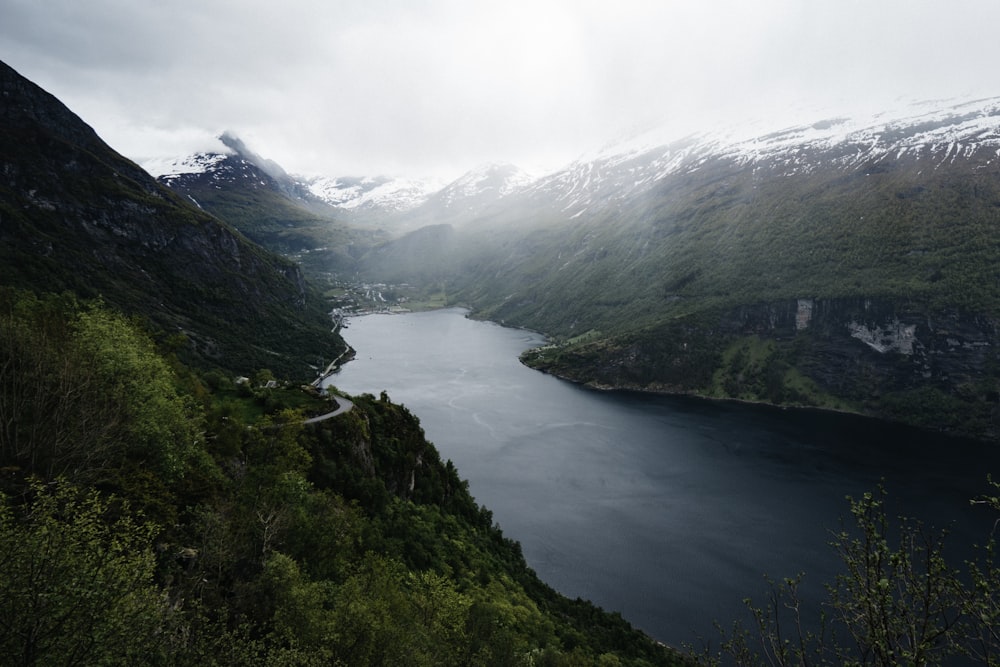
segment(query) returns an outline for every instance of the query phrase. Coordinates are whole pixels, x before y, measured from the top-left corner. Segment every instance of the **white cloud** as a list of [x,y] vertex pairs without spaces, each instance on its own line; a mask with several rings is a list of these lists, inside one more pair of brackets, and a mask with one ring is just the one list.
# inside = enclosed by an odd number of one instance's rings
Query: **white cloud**
[[133,158],[190,152],[227,127],[239,133],[256,151],[295,171],[339,174],[385,172],[454,174],[485,160],[507,160],[527,165],[555,166],[629,129],[667,122],[681,131],[747,116],[786,118],[798,107],[881,105],[901,96],[919,98],[1000,93],[990,70],[1000,55],[1000,45],[990,32],[1000,16],[1000,5],[972,0],[870,0],[866,1],[768,0],[663,1],[515,0],[499,3],[450,0],[327,2],[323,0],[228,0],[135,2],[128,0],[0,0],[0,58],[62,99],[117,149]]

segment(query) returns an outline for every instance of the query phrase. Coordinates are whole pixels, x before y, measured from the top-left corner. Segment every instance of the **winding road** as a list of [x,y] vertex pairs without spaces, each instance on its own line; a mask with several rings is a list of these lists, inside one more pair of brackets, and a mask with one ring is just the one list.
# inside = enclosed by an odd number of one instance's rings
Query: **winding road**
[[354,403],[345,398],[339,396],[335,399],[338,405],[337,409],[331,412],[307,419],[302,423],[307,424],[317,423],[347,412],[354,408]]

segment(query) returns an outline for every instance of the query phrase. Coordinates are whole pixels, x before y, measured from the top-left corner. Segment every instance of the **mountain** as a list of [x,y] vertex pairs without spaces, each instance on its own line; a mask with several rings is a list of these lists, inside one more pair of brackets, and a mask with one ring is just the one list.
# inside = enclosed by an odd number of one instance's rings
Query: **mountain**
[[[514,192],[455,228],[447,252],[431,253],[421,275],[433,274],[435,283],[446,282],[449,296],[474,306],[479,316],[547,332],[557,344],[526,357],[529,364],[595,386],[674,392],[855,411],[976,437],[995,438],[1000,417],[1000,332],[1000,99],[910,108],[863,119],[838,118],[756,135],[714,132],[659,146],[637,141],[577,162]],[[388,268],[378,261],[411,241],[401,238],[370,254],[372,274]]]
[[451,209],[474,214],[479,208],[493,205],[498,200],[509,195],[532,182],[532,177],[514,165],[507,163],[497,164],[491,163],[479,167],[468,172],[429,197],[427,203],[442,209]]
[[383,233],[360,227],[350,214],[314,194],[309,183],[288,173],[278,164],[251,151],[242,140],[228,132],[220,135],[220,150],[171,160],[147,162],[146,169],[155,174],[159,182],[197,206],[225,221],[253,240],[267,248],[299,262],[312,279],[325,280],[330,276],[350,275],[355,271],[355,259],[377,242],[387,238]]
[[279,165],[256,154],[230,132],[220,136],[220,151],[197,154],[176,159],[150,161],[144,165],[161,182],[197,201],[197,195],[207,196],[213,204],[219,193],[213,191],[245,188],[256,191],[271,190],[279,192],[294,204],[326,219],[340,220],[347,224],[368,228],[381,226],[394,231],[410,231],[436,216],[460,222],[531,182],[533,178],[512,164],[486,164],[470,171],[453,181],[446,183],[433,179],[396,178],[384,176],[295,176],[287,174]]
[[[197,200],[197,195],[208,196],[208,206],[218,206],[219,191],[231,192],[240,189],[257,193],[272,192],[284,199],[283,205],[307,211],[314,219],[339,222],[362,227],[376,226],[386,220],[409,211],[423,204],[429,195],[442,187],[435,181],[395,178],[383,176],[312,176],[290,175],[278,164],[255,153],[233,133],[226,132],[219,136],[219,150],[166,160],[150,160],[143,165],[162,183]],[[245,219],[244,211],[234,218]],[[290,218],[285,211],[278,216]]]
[[[220,150],[171,160],[147,162],[146,169],[157,175],[157,180],[199,207],[223,219],[263,246],[297,260],[315,278],[353,275],[359,266],[357,261],[389,238],[429,225],[458,225],[481,216],[533,181],[525,172],[510,164],[486,164],[441,187],[439,182],[385,177],[309,177],[289,175],[281,166],[256,154],[230,132],[220,136]],[[399,257],[400,253],[381,254],[381,258]],[[401,265],[394,267],[397,273],[406,269]]]
[[59,101],[0,62],[0,174],[0,285],[37,291],[70,292],[84,298],[100,298],[123,311],[146,317],[166,334],[182,333],[187,343],[179,352],[225,368],[246,372],[263,366],[291,376],[305,377],[317,359],[337,357],[347,348],[331,330],[322,301],[305,281],[298,266],[258,246],[227,225],[154,181],[143,169],[113,151],[86,124]]
[[487,216],[498,207],[502,207],[507,199],[531,183],[534,178],[516,166],[508,163],[487,163],[471,170],[430,195],[418,206],[413,208],[401,217],[401,228],[409,229],[428,224],[447,224],[460,226],[470,221]]
[[407,212],[423,203],[429,195],[439,187],[436,182],[380,176],[374,177],[334,177],[314,176],[302,180],[312,194],[334,207],[352,212],[362,220],[362,214],[369,214],[373,218],[378,214],[394,214]]
[[391,178],[386,176],[346,177],[298,177],[299,181],[314,195],[332,206],[355,214],[354,222],[380,221],[397,230],[400,226],[410,229],[420,220],[434,215],[457,216],[464,219],[528,184],[534,179],[525,172],[512,164],[489,163],[476,168],[447,183],[432,179]]

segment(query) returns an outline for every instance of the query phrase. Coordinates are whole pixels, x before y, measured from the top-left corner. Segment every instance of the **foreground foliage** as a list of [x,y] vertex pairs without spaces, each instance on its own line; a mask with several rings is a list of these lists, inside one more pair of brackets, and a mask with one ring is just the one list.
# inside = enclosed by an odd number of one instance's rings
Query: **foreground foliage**
[[[852,524],[835,534],[832,545],[842,560],[843,572],[828,586],[823,610],[807,609],[798,593],[802,577],[773,583],[766,602],[762,607],[746,600],[752,621],[749,628],[736,621],[716,652],[705,648],[698,657],[702,664],[751,666],[860,665],[882,666],[951,664],[957,660],[990,665],[1000,664],[1000,568],[996,561],[996,539],[992,535],[963,573],[945,559],[945,531],[934,531],[905,518],[894,527],[885,512],[885,491],[881,490],[850,502]],[[973,501],[1000,512],[1000,497],[986,497]]]
[[[477,505],[452,464],[442,460],[413,415],[383,396],[353,396],[354,409],[333,419],[305,425],[305,417],[333,410],[334,400],[285,386],[236,385],[220,372],[198,374],[161,352],[140,325],[99,304],[81,305],[72,298],[5,292],[0,302],[0,619],[5,629],[0,644],[4,664],[342,665],[510,665],[675,664],[681,659],[630,627],[621,617],[557,595],[526,566],[518,544],[504,537],[487,510]],[[263,381],[270,372],[250,373]]]

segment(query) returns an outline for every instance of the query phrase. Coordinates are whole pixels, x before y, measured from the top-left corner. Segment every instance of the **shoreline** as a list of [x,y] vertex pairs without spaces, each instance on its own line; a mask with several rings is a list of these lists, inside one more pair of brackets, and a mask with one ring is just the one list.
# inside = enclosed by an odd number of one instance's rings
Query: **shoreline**
[[979,444],[993,444],[990,440],[973,438],[969,436],[921,427],[904,422],[889,419],[869,413],[811,405],[784,405],[758,400],[713,396],[692,392],[634,386],[617,386],[594,382],[583,382],[561,374],[532,367],[521,360],[522,364],[531,369],[592,391],[625,394],[631,393],[648,396],[663,396],[724,405],[731,405],[775,411],[787,411],[802,414],[815,413],[823,415],[837,415],[854,418],[896,428],[909,429],[916,433],[928,434],[954,441]]

